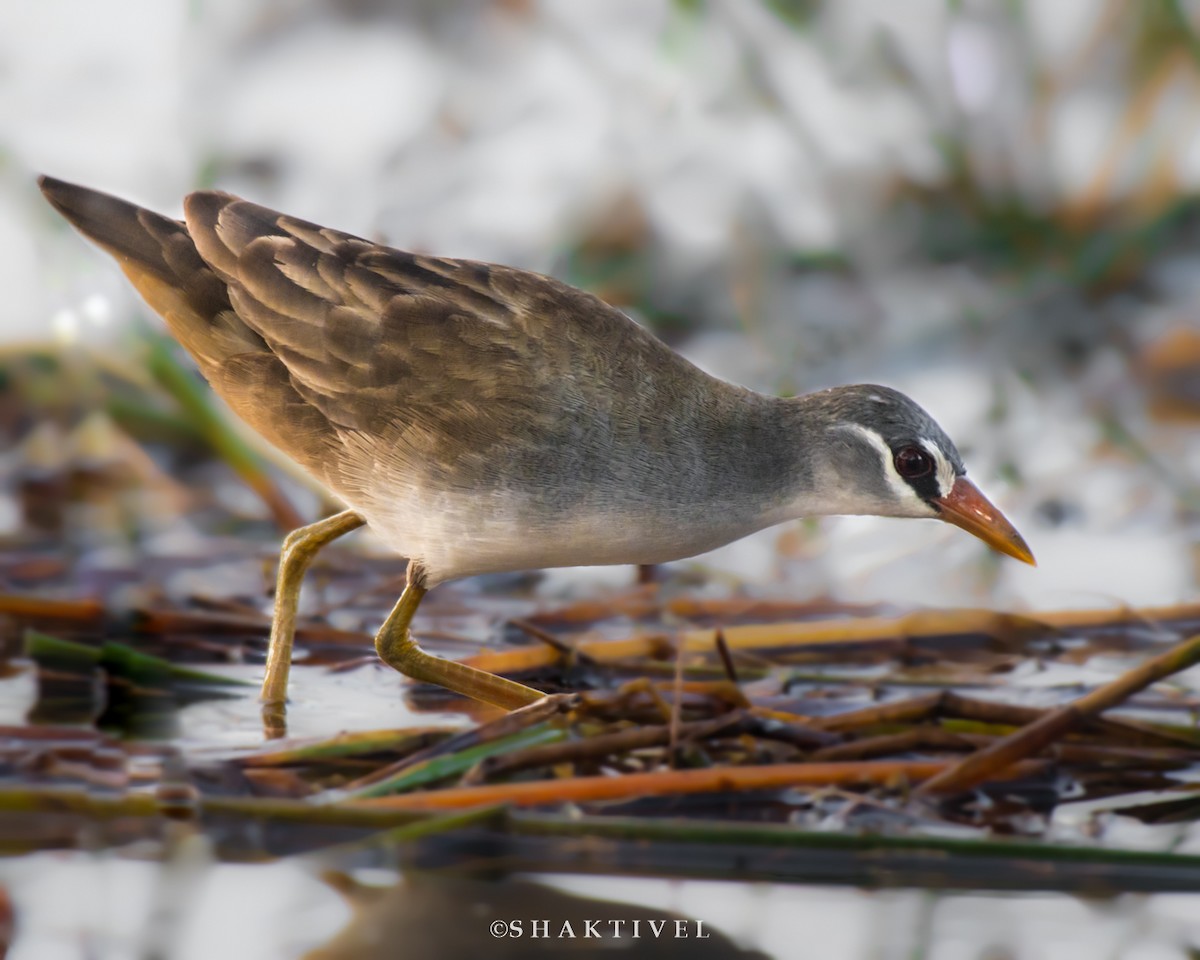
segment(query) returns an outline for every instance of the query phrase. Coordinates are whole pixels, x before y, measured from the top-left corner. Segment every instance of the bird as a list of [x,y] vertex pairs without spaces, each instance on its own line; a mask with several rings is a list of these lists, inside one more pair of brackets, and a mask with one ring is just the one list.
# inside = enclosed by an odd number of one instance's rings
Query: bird
[[301,465],[347,507],[343,511],[287,534],[282,544],[261,700],[265,710],[284,710],[301,581],[321,547],[364,524],[408,562],[404,590],[374,639],[379,658],[403,674],[509,710],[539,701],[542,691],[423,651],[412,636],[411,620],[426,592],[439,583],[479,574],[599,564],[656,564],[693,556],[797,517],[846,514],[935,519],[958,526],[1005,555],[1034,564],[1032,552],[1016,529],[967,476],[958,448],[930,415],[908,396],[884,385],[855,383],[784,398],[767,395],[710,376],[604,300],[551,277],[508,266],[399,250],[208,189],[187,195],[179,221],[99,191],[44,176],[38,181],[45,198],[78,231],[110,254],[227,405],[263,438]]

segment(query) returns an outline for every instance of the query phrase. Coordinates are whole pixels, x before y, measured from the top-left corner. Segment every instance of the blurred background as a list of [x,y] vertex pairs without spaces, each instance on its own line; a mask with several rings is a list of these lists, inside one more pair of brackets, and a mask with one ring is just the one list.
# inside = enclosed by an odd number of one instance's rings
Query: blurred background
[[[608,298],[709,371],[760,390],[791,394],[843,382],[880,381],[905,390],[933,413],[957,441],[975,479],[1025,534],[1041,565],[1027,570],[942,525],[864,518],[831,519],[770,530],[697,561],[747,590],[773,596],[1011,609],[1170,604],[1196,599],[1200,559],[1200,3],[1181,0],[904,0],[573,0],[559,3],[530,0],[189,0],[42,0],[0,5],[0,339],[10,359],[49,346],[68,359],[44,376],[6,371],[1,388],[38,383],[34,396],[72,438],[96,410],[92,365],[130,365],[160,328],[107,257],[84,243],[44,204],[33,180],[41,171],[118,194],[174,216],[186,191],[213,186],[321,223],[410,249],[497,261],[553,274]],[[7,469],[30,452],[31,423],[0,406]],[[930,956],[983,956],[945,912],[920,915],[951,930]],[[1200,933],[1161,897],[1151,909],[1171,917],[1159,957]],[[842,955],[899,956],[912,937],[892,943],[851,939]],[[843,901],[843,936],[879,901]],[[22,523],[21,504],[0,495],[0,534]],[[1027,955],[997,921],[995,956]],[[555,573],[546,590],[574,590],[579,574]],[[629,570],[586,574],[625,584]],[[819,932],[827,906],[807,921]],[[87,379],[80,401],[62,402]]]

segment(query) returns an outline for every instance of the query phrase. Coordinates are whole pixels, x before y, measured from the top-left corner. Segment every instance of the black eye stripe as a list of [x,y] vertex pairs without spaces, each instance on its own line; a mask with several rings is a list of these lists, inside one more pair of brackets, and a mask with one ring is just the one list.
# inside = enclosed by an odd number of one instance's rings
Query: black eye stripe
[[910,444],[896,449],[893,454],[893,465],[900,476],[923,501],[935,501],[941,494],[938,478],[938,459],[922,446]]

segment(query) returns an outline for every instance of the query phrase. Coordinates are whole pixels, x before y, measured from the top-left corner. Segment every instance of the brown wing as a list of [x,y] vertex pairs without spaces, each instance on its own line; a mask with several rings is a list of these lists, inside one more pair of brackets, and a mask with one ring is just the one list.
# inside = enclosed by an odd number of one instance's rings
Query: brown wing
[[[342,459],[352,485],[368,470],[415,471],[424,480],[487,488],[517,474],[535,481],[553,464],[555,472],[577,469],[571,457],[608,458],[608,436],[590,445],[580,432],[605,433],[616,418],[636,430],[637,411],[599,410],[596,405],[633,397],[634,389],[620,390],[621,380],[641,380],[641,371],[683,361],[617,311],[595,297],[546,277],[495,265],[422,256],[388,248],[217,193],[197,193],[185,201],[186,224],[202,258],[226,281],[233,309],[286,366],[294,390],[330,421],[352,455]],[[535,456],[544,451],[546,464],[513,462]],[[612,350],[596,351],[595,341],[608,342]],[[595,391],[598,381],[618,389]]]
[[[42,191],[69,221],[115,256],[132,282],[194,357],[215,389],[251,426],[355,504],[362,492],[409,481],[440,490],[454,486],[480,491],[500,487],[587,493],[590,480],[607,480],[611,490],[636,473],[647,490],[653,475],[666,486],[673,482],[669,456],[661,466],[612,452],[696,446],[698,431],[679,429],[681,409],[703,417],[714,397],[678,395],[701,390],[707,378],[600,299],[546,277],[500,266],[409,254],[306,222],[221,193],[199,192],[186,198],[186,225],[94,191],[45,178]],[[673,368],[688,368],[685,376],[670,376]]]

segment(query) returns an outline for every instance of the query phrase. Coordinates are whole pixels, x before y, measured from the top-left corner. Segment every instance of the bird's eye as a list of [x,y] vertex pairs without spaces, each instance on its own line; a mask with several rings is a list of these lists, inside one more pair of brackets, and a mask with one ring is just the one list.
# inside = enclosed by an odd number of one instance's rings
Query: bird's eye
[[897,473],[906,480],[918,479],[929,475],[934,472],[935,466],[934,458],[925,450],[916,446],[907,446],[896,452],[894,456],[894,463]]

